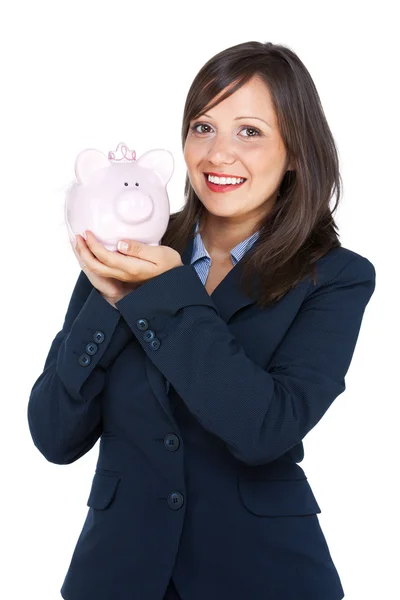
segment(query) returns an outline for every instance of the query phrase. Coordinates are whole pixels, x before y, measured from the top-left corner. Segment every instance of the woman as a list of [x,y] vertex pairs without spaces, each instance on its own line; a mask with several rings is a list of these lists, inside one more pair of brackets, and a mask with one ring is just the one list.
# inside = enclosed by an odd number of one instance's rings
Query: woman
[[[365,309],[375,288],[375,268],[368,259],[340,245],[333,215],[341,192],[336,148],[310,74],[296,55],[284,46],[251,42],[231,47],[212,58],[198,73],[189,91],[184,111],[182,141],[188,173],[184,208],[172,216],[160,246],[151,247],[130,239],[120,252],[108,252],[90,232],[78,239],[75,251],[82,268],[70,301],[63,326],[53,341],[43,371],[32,389],[27,414],[34,443],[47,459],[58,464],[69,464],[88,452],[100,437],[98,462],[88,500],[89,510],[61,591],[65,600],[157,600],[179,598],[186,600],[339,600],[345,596],[317,516],[321,511],[299,462],[304,456],[302,440],[345,389],[345,377],[352,358]],[[333,192],[337,193],[334,210],[328,205]]]

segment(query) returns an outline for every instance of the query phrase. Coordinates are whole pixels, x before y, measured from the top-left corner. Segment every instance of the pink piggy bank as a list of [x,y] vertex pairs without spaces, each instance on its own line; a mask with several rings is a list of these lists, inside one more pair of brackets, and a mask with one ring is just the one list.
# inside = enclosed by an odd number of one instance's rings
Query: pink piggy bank
[[76,233],[82,235],[86,229],[90,230],[106,249],[117,252],[117,242],[124,238],[136,240],[151,245],[158,245],[167,228],[170,216],[170,206],[166,186],[172,175],[174,168],[173,156],[169,151],[162,149],[151,150],[145,153],[137,160],[135,151],[130,151],[125,144],[120,143],[115,152],[109,152],[107,156],[96,149],[87,149],[80,152],[75,161],[75,173],[77,181],[68,190],[64,207],[64,214],[70,240],[74,241]]

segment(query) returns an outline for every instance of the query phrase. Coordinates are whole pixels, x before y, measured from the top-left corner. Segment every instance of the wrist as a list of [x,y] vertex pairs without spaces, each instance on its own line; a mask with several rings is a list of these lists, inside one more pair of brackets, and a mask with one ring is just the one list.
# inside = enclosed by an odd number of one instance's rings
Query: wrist
[[107,296],[103,294],[102,293],[103,298],[112,306],[117,310],[118,310],[115,304],[120,298],[112,298]]

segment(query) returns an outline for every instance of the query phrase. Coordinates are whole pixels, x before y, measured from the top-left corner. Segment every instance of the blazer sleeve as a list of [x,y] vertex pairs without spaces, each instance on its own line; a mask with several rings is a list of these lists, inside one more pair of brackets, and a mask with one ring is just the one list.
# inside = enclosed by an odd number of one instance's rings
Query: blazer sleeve
[[[176,390],[190,411],[205,429],[219,437],[236,458],[249,465],[261,465],[274,460],[299,443],[319,421],[337,396],[345,390],[344,378],[351,362],[365,309],[375,288],[375,268],[368,259],[358,255],[349,260],[334,276],[308,295],[265,370],[251,361],[220,315],[191,264],[176,267],[150,280],[117,302],[117,306],[151,360]],[[143,337],[143,332],[137,325],[145,318],[161,344],[154,349]],[[261,338],[253,343],[261,344]]]
[[[65,317],[63,326],[53,340],[41,374],[34,384],[30,394],[27,413],[30,432],[35,445],[48,460],[58,464],[68,464],[78,459],[94,446],[101,433],[102,422],[100,396],[105,384],[106,372],[118,355],[133,337],[132,332],[121,316],[118,310],[111,306],[92,285],[85,273],[81,271],[75,285]],[[93,336],[98,331],[104,334],[104,340],[97,344],[97,351],[91,355],[89,365],[80,364],[79,358],[86,350],[88,343],[95,343]]]

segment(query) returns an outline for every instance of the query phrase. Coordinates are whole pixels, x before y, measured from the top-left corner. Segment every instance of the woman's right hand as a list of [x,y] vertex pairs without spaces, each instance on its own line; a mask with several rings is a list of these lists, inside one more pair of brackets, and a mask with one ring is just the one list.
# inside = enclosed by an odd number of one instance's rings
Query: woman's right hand
[[94,273],[84,264],[82,259],[78,252],[80,248],[84,243],[84,239],[78,234],[75,236],[76,240],[76,248],[70,241],[75,255],[82,269],[92,284],[98,291],[110,304],[116,308],[115,303],[123,297],[138,287],[138,284],[131,282],[124,282],[114,278],[101,276]]

